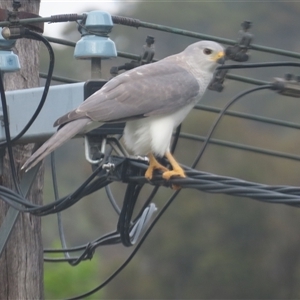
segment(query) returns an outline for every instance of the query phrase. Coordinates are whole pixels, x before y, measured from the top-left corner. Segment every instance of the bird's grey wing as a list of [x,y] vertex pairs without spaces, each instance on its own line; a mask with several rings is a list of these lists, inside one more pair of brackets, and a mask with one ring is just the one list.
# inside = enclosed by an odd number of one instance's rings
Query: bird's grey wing
[[163,60],[152,64],[141,66],[120,75],[112,79],[99,90],[82,103],[78,108],[63,116],[55,122],[55,126],[63,124],[73,120],[88,117],[94,121],[107,122],[112,122],[125,121],[129,119],[139,118],[155,114],[165,114],[173,112],[191,102],[199,94],[199,84],[195,77],[185,69],[177,65],[173,62]]
[[90,119],[86,118],[82,118],[66,124],[59,130],[49,139],[35,152],[32,155],[25,163],[22,167],[22,169],[28,170],[34,166],[40,161],[57,148],[62,144],[73,137],[80,132],[90,123],[91,123]]

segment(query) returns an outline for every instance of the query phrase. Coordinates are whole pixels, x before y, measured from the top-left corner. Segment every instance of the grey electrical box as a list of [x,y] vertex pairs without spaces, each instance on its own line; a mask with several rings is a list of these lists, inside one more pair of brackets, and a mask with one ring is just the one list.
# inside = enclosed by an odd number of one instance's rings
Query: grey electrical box
[[[46,101],[40,113],[35,121],[26,133],[19,141],[22,143],[44,141],[50,137],[57,130],[53,126],[53,124],[59,117],[80,105],[84,100],[84,88],[85,82],[80,82],[80,83],[52,86],[50,87]],[[11,137],[13,138],[21,131],[31,118],[37,107],[41,99],[44,88],[42,86],[38,88],[24,89],[6,92],[7,103],[8,107]],[[6,140],[4,130],[3,121],[2,122],[0,128],[0,141]],[[3,120],[2,107],[0,105],[0,120]]]

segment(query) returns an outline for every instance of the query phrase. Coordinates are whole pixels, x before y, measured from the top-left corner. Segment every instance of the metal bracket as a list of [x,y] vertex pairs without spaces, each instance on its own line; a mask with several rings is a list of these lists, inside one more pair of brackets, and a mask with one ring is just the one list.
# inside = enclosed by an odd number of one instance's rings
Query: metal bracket
[[100,137],[96,139],[92,139],[92,136],[85,135],[85,156],[87,161],[92,164],[99,164],[102,160],[104,156],[106,144],[106,137]]
[[228,71],[228,69],[220,69],[222,70],[217,70],[213,78],[208,87],[209,90],[217,91],[218,92],[222,92],[222,91],[224,88],[223,83],[225,79],[226,75]]
[[134,60],[130,62],[120,66],[115,66],[111,68],[110,73],[113,77],[118,75],[119,71],[123,70],[127,71],[135,68],[141,65],[148,64],[152,62],[155,54],[155,49],[154,45],[155,39],[151,36],[147,36],[146,40],[146,44],[143,47],[142,53],[139,60],[138,61]]
[[285,78],[274,78],[274,86],[275,86],[278,93],[286,96],[297,97],[299,98],[300,96],[300,76],[295,76],[292,74],[287,74],[283,77]]
[[250,21],[245,21],[241,24],[242,28],[239,32],[239,36],[237,42],[238,43],[233,46],[231,46],[227,47],[226,52],[226,57],[230,59],[235,61],[242,62],[248,61],[249,57],[249,53],[248,55],[247,52],[253,39],[253,34],[249,33],[248,31],[250,28],[252,24]]
[[[144,173],[147,168],[148,164],[146,161],[139,159],[125,157],[111,156],[110,156],[107,163],[103,165],[103,168],[106,169],[109,174],[108,178],[113,181],[117,181],[128,182],[128,178],[132,176],[144,176]],[[134,162],[138,164],[138,166],[136,166],[130,162]],[[143,165],[144,169],[140,167]]]

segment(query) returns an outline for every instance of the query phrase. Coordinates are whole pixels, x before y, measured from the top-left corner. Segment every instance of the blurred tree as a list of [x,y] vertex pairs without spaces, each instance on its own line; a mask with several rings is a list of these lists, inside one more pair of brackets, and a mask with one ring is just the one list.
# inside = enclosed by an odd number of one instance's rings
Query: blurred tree
[[[56,299],[69,298],[72,296],[77,296],[89,291],[98,285],[100,269],[99,267],[100,263],[96,256],[92,261],[85,261],[74,267],[71,266],[67,263],[45,263],[45,272],[44,276],[45,292],[45,299]],[[104,297],[103,291],[97,293],[97,299],[103,299]],[[59,243],[57,242],[53,244],[53,248],[59,248]],[[92,295],[84,299],[95,299],[95,296]],[[56,257],[52,255],[51,257]]]

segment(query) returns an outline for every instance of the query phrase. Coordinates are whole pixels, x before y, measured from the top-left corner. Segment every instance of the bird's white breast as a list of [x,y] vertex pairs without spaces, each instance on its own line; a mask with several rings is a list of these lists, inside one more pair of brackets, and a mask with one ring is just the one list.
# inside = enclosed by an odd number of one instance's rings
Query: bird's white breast
[[193,107],[194,103],[184,107],[173,113],[167,115],[157,116],[152,116],[141,119],[131,121],[127,121],[124,131],[124,139],[126,147],[133,151],[137,155],[146,155],[150,153],[154,153],[155,155],[162,156],[168,151],[172,135],[174,128],[178,126],[184,119],[189,112]]

